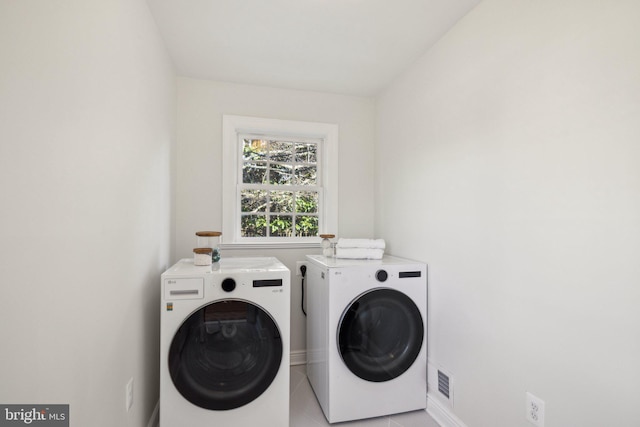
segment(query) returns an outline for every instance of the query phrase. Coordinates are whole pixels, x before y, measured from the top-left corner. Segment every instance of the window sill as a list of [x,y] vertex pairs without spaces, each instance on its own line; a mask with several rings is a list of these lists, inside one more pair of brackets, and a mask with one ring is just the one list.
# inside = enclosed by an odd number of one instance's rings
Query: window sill
[[321,247],[319,242],[266,242],[262,243],[258,242],[245,242],[241,243],[232,243],[220,244],[220,250],[226,250],[263,249],[317,249]]

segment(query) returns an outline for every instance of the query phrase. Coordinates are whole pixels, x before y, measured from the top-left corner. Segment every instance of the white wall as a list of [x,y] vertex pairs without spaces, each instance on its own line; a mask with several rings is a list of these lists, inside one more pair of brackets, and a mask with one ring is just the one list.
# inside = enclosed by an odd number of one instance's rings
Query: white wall
[[546,401],[546,427],[639,426],[640,376],[640,142],[640,2],[628,1],[485,0],[377,99],[376,233],[388,241],[391,252],[423,260],[429,263],[429,355],[431,362],[454,374],[454,413],[469,427],[524,427],[525,390]]
[[[373,151],[374,129],[374,100],[367,98],[223,83],[178,77],[177,140],[176,159],[177,163],[176,188],[175,259],[191,257],[196,243],[195,232],[201,230],[222,230],[222,114],[228,114],[279,119],[334,123],[339,125],[339,230],[326,230],[345,237],[372,237],[374,224],[374,155]],[[300,308],[300,278],[292,276],[292,352],[305,350],[304,317]],[[257,251],[244,251],[228,250],[223,256],[265,255],[278,257],[294,272],[296,259],[303,260],[306,253],[321,253],[319,249],[304,251],[281,250]]]
[[[146,426],[158,398],[159,274],[169,265],[171,207],[170,172],[175,116],[175,83],[173,69],[144,0],[93,1],[73,0],[47,1],[23,0],[0,2],[0,240],[0,337],[0,402],[26,404],[69,403],[71,410],[71,426]],[[134,377],[134,406],[128,414],[125,410],[125,383]]]

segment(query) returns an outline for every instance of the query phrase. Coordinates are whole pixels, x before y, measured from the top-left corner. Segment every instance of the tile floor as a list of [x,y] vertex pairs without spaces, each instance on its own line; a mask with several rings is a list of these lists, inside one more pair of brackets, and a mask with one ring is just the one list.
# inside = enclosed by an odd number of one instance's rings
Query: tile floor
[[[324,416],[306,376],[306,365],[298,365],[290,367],[290,427],[311,427],[330,426]],[[439,425],[428,415],[426,411],[414,411],[414,412],[370,419],[334,424],[332,426],[349,427],[439,427]]]

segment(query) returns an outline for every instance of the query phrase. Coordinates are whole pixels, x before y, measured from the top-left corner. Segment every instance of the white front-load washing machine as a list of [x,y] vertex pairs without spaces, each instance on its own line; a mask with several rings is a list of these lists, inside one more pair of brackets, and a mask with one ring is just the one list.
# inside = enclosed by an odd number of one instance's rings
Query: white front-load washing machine
[[427,264],[386,255],[382,260],[352,260],[312,255],[307,255],[307,375],[325,416],[330,423],[376,417],[426,408],[427,392],[427,347],[426,343],[427,295]]
[[194,266],[192,259],[183,259],[162,274],[160,366],[160,427],[250,426],[283,427],[289,424],[290,296],[290,271],[274,257],[256,257],[252,258],[223,258],[216,271],[210,266]]

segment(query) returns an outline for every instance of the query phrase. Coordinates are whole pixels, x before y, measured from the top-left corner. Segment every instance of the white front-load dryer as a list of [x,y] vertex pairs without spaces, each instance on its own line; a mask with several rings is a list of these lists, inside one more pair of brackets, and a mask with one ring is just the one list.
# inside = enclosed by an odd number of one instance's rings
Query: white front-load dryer
[[223,258],[217,271],[210,267],[194,266],[192,259],[183,259],[162,274],[160,366],[160,427],[251,426],[281,427],[289,425],[290,295],[290,272],[280,261],[271,257]]
[[307,375],[325,416],[330,423],[376,417],[426,408],[427,394],[427,348],[426,339],[427,323],[427,264],[386,255],[382,260],[352,260],[312,255],[307,255]]

